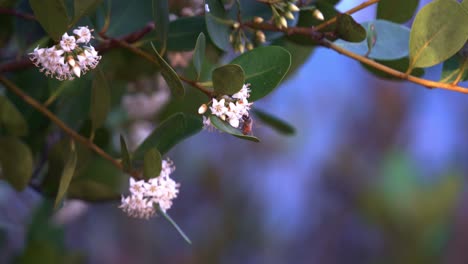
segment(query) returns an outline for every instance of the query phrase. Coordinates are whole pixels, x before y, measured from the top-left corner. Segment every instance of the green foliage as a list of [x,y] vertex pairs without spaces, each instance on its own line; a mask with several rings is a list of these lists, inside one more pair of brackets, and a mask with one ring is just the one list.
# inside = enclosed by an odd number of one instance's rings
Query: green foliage
[[186,138],[196,133],[202,129],[202,121],[198,118],[181,113],[178,113],[171,116],[161,123],[145,140],[134,152],[134,159],[141,160],[146,152],[152,148],[156,148],[163,155],[175,145]]
[[458,79],[458,81],[464,81],[468,80],[468,58],[462,56],[458,54],[457,54],[453,56],[448,60],[444,62],[442,71],[441,82],[451,83]]
[[295,128],[286,122],[270,114],[265,112],[258,109],[253,109],[253,112],[258,119],[265,124],[269,126],[278,132],[285,135],[289,135],[290,136],[295,134]]
[[198,36],[197,41],[194,49],[193,60],[193,64],[196,71],[197,77],[198,80],[200,78],[200,74],[202,70],[203,62],[205,58],[206,41],[204,33],[203,32]]
[[200,16],[196,16],[194,17],[187,17],[181,18],[171,22],[169,25],[169,29],[167,45],[168,45],[168,50],[175,51],[186,51],[193,50],[196,44],[197,39],[200,33],[206,34],[206,29],[205,18]]
[[239,130],[231,126],[216,116],[212,115],[210,117],[211,124],[219,130],[223,132],[227,133],[239,138],[255,142],[260,142],[260,140],[256,137],[242,134]]
[[104,0],[74,0],[74,16],[70,26],[72,26],[76,24],[80,19],[86,16],[91,14],[102,2]]
[[337,18],[337,20],[336,33],[339,38],[350,42],[360,42],[366,39],[366,30],[359,24],[349,15],[345,14],[340,14]]
[[[405,72],[408,69],[409,65],[409,59],[407,57],[403,58],[394,60],[376,60],[377,62],[382,64],[393,69],[397,70],[401,72]],[[363,67],[370,72],[378,77],[386,79],[398,81],[401,80],[392,75],[389,74],[381,71],[375,68],[369,66],[365,64],[362,64]],[[411,75],[418,77],[419,77],[423,76],[425,72],[424,69],[418,68],[416,68],[412,70]]]
[[174,95],[179,96],[183,96],[185,92],[184,88],[180,79],[177,74],[172,68],[160,55],[153,44],[151,42],[151,45],[154,51],[156,56],[155,55],[157,65],[160,70],[163,77],[172,91]]
[[419,4],[419,0],[380,0],[377,6],[377,18],[390,21],[397,23],[403,23],[411,19]]
[[230,19],[221,2],[217,0],[206,0],[205,2],[208,7],[210,11],[205,13],[205,18],[207,30],[210,37],[213,42],[216,46],[222,50],[226,51],[230,49],[231,45],[229,38],[233,22]]
[[169,27],[169,4],[167,0],[152,0],[153,10],[153,18],[155,23],[158,43],[161,43],[161,53],[164,54],[167,46],[167,42]]
[[17,138],[9,136],[4,136],[0,138],[0,167],[2,171],[2,175],[9,184],[18,191],[22,191],[25,187],[26,188],[32,175],[33,167],[33,159],[31,151],[28,146],[21,141]]
[[251,101],[255,101],[269,94],[281,81],[289,70],[291,63],[291,56],[289,52],[283,48],[275,46],[270,46],[266,47],[260,47],[241,55],[230,62],[232,64],[237,64],[241,66],[245,73],[245,82],[251,84],[251,94],[249,100]]
[[93,131],[103,126],[103,125],[110,110],[111,99],[110,88],[107,81],[105,76],[101,69],[97,69],[95,77],[93,81],[92,88],[91,107],[90,111],[92,126]]
[[55,202],[54,207],[57,208],[59,207],[66,194],[71,181],[73,176],[74,175],[77,162],[77,154],[75,150],[74,142],[72,140],[71,145],[70,152],[69,154],[63,170],[58,189],[58,191]]
[[51,38],[57,41],[61,38],[62,34],[67,31],[68,27],[68,23],[69,19],[65,5],[63,0],[30,0],[29,2],[32,9],[36,18],[41,25]]
[[468,12],[455,0],[435,0],[422,8],[417,14],[412,26],[410,36],[409,49],[411,64],[411,68],[416,67],[429,67],[442,62],[448,59],[461,49],[468,39],[468,27],[458,25],[468,25]]
[[244,84],[245,80],[245,75],[243,69],[239,65],[233,64],[228,64],[217,68],[213,70],[212,75],[212,79],[214,91],[215,95],[232,95],[236,93],[241,90]]
[[145,180],[151,179],[159,176],[162,168],[162,160],[161,155],[156,148],[152,148],[146,152],[144,156],[144,160],[143,175]]
[[129,153],[127,145],[125,140],[123,136],[121,134],[120,136],[120,142],[121,150],[122,164],[125,171],[129,171],[132,170],[132,161],[130,153]]
[[362,26],[368,30],[368,36],[375,38],[375,42],[370,52],[369,51],[369,47],[368,40],[365,40],[359,43],[353,43],[340,40],[335,41],[335,44],[360,55],[366,55],[370,58],[380,60],[394,60],[406,57],[409,53],[408,48],[408,44],[410,36],[410,31],[407,27],[383,20],[372,21],[363,23]]
[[28,125],[25,120],[23,116],[9,100],[4,96],[0,96],[0,127],[5,127],[9,134],[16,136],[25,136],[28,132]]

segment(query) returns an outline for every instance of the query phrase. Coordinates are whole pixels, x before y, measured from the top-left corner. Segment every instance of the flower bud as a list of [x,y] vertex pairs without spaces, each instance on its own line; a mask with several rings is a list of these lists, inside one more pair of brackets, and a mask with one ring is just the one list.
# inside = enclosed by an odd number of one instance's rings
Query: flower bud
[[300,10],[295,4],[291,3],[288,4],[288,9],[292,12],[296,12],[300,11]]
[[203,114],[207,111],[208,107],[206,104],[203,104],[199,107],[198,112],[199,114]]
[[234,22],[236,23],[233,23],[232,27],[235,29],[238,29],[240,25],[238,22]]
[[321,11],[317,9],[315,9],[312,14],[313,16],[314,17],[319,20],[323,21],[324,19],[324,17]]
[[247,50],[252,50],[254,47],[252,43],[247,43],[246,46]]
[[254,16],[253,22],[259,24],[263,22],[265,20],[261,17],[256,16],[255,18]]
[[279,28],[285,27],[283,28],[287,28],[288,27],[286,19],[284,17],[280,17],[279,20],[281,27]]
[[263,43],[265,42],[266,38],[264,33],[262,33],[264,32],[259,30],[257,31],[256,32],[256,37],[258,41],[258,42]]
[[290,12],[289,11],[285,13],[284,16],[288,19],[293,20],[294,19],[294,15]]
[[72,67],[74,67],[76,63],[73,57],[74,56],[68,56],[67,60],[68,64]]
[[78,77],[80,77],[81,73],[81,68],[78,66],[74,66],[73,69],[74,74]]
[[241,43],[240,42],[238,46],[238,50],[240,53],[244,53],[245,49],[244,45]]

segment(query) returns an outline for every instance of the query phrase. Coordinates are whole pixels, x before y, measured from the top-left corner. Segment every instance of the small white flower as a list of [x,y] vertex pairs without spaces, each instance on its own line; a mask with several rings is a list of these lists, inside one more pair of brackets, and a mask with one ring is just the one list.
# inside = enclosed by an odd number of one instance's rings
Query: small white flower
[[92,37],[91,32],[88,28],[87,26],[83,26],[73,30],[73,33],[79,38],[75,41],[78,43],[82,43],[86,44],[90,41]]
[[205,4],[205,12],[208,12],[206,13],[210,12],[210,9],[208,4]]
[[70,36],[66,33],[64,33],[62,37],[62,40],[60,41],[60,45],[63,50],[67,52],[70,52],[74,50],[76,46],[75,37],[71,36]]
[[216,129],[214,127],[211,123],[210,118],[209,118],[205,116],[203,116],[203,129],[207,130],[207,131],[212,132]]
[[145,191],[144,186],[144,180],[141,180],[137,181],[131,177],[130,180],[130,192],[134,195],[143,195]]
[[229,118],[229,123],[232,127],[237,128],[239,127],[240,121],[238,118],[232,117],[234,118]]
[[224,98],[219,101],[215,98],[214,97],[212,101],[212,105],[210,108],[212,114],[218,116],[218,117],[222,117],[227,111],[228,110],[226,106],[225,105],[225,100]]

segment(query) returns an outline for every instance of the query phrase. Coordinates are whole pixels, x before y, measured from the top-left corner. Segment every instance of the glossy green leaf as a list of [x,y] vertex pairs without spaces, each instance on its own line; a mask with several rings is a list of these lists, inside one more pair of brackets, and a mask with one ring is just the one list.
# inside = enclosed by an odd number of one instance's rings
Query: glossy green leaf
[[199,118],[180,113],[176,113],[161,123],[144,141],[136,150],[134,153],[134,159],[142,160],[145,152],[152,148],[156,148],[163,155],[179,142],[199,132],[202,128],[202,122]]
[[162,75],[174,95],[179,96],[183,96],[185,92],[183,85],[180,79],[177,74],[174,70],[160,55],[153,44],[151,42],[151,45],[156,55],[155,58]]
[[463,25],[468,25],[468,12],[464,10],[456,0],[434,0],[422,8],[417,14],[412,26],[410,37],[409,51],[410,53],[411,67],[429,67],[445,61],[461,49],[468,39],[468,27]]
[[123,136],[121,134],[120,136],[121,153],[122,163],[123,167],[125,171],[129,171],[132,169],[132,165],[131,156],[128,150],[128,148],[125,140]]
[[377,18],[386,20],[391,21],[397,23],[403,23],[411,19],[417,8],[420,0],[380,0],[377,6]]
[[360,55],[368,55],[369,58],[380,60],[394,60],[407,57],[409,53],[408,46],[410,31],[407,27],[383,20],[377,20],[363,23],[362,24],[366,29],[371,29],[370,25],[374,25],[374,29],[375,33],[367,33],[370,34],[375,34],[376,39],[373,47],[370,53],[369,52],[367,39],[359,43],[353,43],[340,40],[334,41],[335,44]]
[[460,79],[457,81],[464,81],[468,80],[468,58],[461,56],[458,54],[456,54],[448,60],[444,62],[442,72],[441,78],[440,82],[451,83],[458,79]]
[[73,20],[71,24],[72,25],[76,24],[81,18],[90,14],[102,3],[102,0],[74,0],[74,15]]
[[69,155],[64,167],[60,181],[60,182],[57,195],[55,201],[54,207],[57,209],[66,195],[67,191],[73,176],[74,175],[77,162],[77,154],[75,150],[74,142],[72,140],[72,142]]
[[179,51],[188,51],[193,50],[196,44],[197,39],[200,33],[205,32],[206,34],[206,28],[205,21],[204,17],[198,16],[192,17],[183,17],[171,22],[169,25],[168,42],[167,41],[168,50]]
[[337,24],[336,31],[335,31],[338,37],[343,40],[351,42],[360,42],[366,39],[366,31],[364,27],[363,27],[353,19],[351,15],[345,14],[340,14],[337,18]]
[[158,212],[162,214],[166,220],[170,222],[170,223],[178,232],[188,244],[192,244],[191,240],[189,238],[185,233],[171,217],[164,211],[163,211],[159,205],[157,205],[158,209]]
[[58,42],[62,35],[67,31],[69,18],[68,17],[65,5],[63,0],[30,0],[29,2],[32,9],[36,18],[41,25],[51,38]]
[[15,136],[25,136],[28,132],[28,125],[26,121],[23,116],[9,100],[4,96],[0,95],[0,127],[5,127],[8,133]]
[[231,95],[241,90],[244,84],[245,80],[245,75],[243,69],[239,65],[233,64],[228,64],[217,68],[213,70],[212,75],[212,79],[214,91],[216,95]]
[[28,146],[15,137],[0,137],[0,165],[2,172],[1,173],[7,182],[18,191],[23,190],[27,186],[32,175],[33,165],[33,159],[32,154]]
[[102,71],[103,70],[97,69],[95,77],[93,81],[90,111],[91,118],[93,130],[95,130],[103,126],[103,125],[110,110],[111,99],[110,88],[106,79],[106,77]]
[[295,133],[295,128],[291,125],[287,123],[287,122],[276,117],[270,114],[265,112],[258,109],[253,109],[253,112],[256,117],[263,123],[269,126],[278,132],[285,135],[294,135]]
[[290,68],[291,62],[291,56],[289,52],[283,48],[276,46],[268,46],[266,47],[259,47],[252,50],[241,55],[230,62],[232,64],[237,64],[241,66],[245,73],[245,83],[250,83],[251,93],[249,101],[255,101],[262,98],[272,92],[282,80]]
[[464,10],[468,12],[468,0],[463,0],[461,3],[462,8],[466,9]]
[[152,0],[153,14],[153,18],[155,23],[156,29],[156,33],[158,42],[161,43],[161,50],[162,55],[166,51],[168,34],[169,28],[169,0]]
[[223,132],[227,133],[239,138],[255,142],[259,142],[260,140],[256,137],[242,134],[240,130],[235,128],[231,126],[227,123],[223,121],[219,118],[217,116],[211,115],[210,118],[211,124],[219,130]]
[[[409,66],[409,59],[406,57],[401,59],[393,60],[377,60],[375,61],[393,69],[397,70],[401,72],[406,72]],[[383,72],[373,67],[369,66],[365,64],[361,64],[364,68],[370,72],[378,77],[390,80],[399,81],[404,81],[401,79],[396,77],[385,72]],[[424,69],[420,68],[416,68],[412,70],[411,75],[418,77],[419,77],[423,76],[425,72]]]
[[285,37],[277,40],[272,43],[272,45],[277,45],[282,47],[290,53],[291,57],[291,65],[285,77],[285,79],[289,78],[295,74],[298,69],[300,69],[313,53],[316,47],[312,46],[306,46],[298,44],[292,41]]
[[230,49],[231,45],[229,38],[231,32],[231,28],[233,21],[229,19],[229,17],[222,4],[220,0],[205,0],[205,7],[209,9],[209,12],[205,12],[205,18],[207,30],[210,38],[216,46],[222,50],[226,51]]
[[144,156],[144,160],[143,173],[144,179],[148,180],[149,179],[154,178],[159,176],[162,168],[162,161],[161,154],[154,148],[152,148],[146,152]]
[[115,1],[111,1],[110,20],[111,22],[107,31],[107,35],[115,37],[119,37],[142,29],[148,22],[153,21],[153,17],[152,0],[139,0],[138,3],[131,1],[113,0]]
[[193,63],[197,76],[197,80],[200,76],[200,74],[202,70],[202,67],[205,55],[206,41],[204,33],[203,32],[198,36],[197,41],[194,49],[193,58]]

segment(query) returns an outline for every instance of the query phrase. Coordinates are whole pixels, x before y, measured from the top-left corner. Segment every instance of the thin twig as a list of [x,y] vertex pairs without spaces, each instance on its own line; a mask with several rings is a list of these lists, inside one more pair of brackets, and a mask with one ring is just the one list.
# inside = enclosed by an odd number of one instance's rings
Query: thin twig
[[[345,12],[346,14],[350,15],[367,7],[374,4],[379,2],[381,0],[369,0],[365,2],[364,2]],[[337,21],[337,17],[335,15],[335,17],[324,22],[315,27],[315,30],[319,31],[336,22]]]

